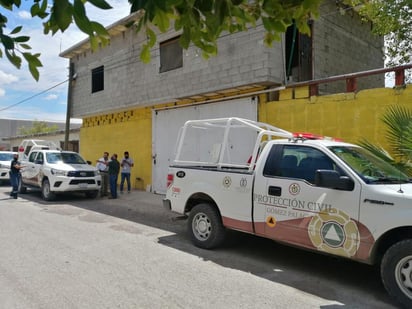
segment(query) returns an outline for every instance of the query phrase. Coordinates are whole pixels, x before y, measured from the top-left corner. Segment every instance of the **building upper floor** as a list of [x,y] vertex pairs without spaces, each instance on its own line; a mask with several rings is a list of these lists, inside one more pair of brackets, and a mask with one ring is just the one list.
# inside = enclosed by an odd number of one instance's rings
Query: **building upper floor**
[[[218,41],[218,54],[208,59],[203,58],[199,49],[192,45],[184,51],[179,44],[179,33],[171,29],[165,33],[158,33],[158,43],[151,51],[151,62],[147,65],[140,60],[141,49],[147,38],[143,33],[137,33],[134,26],[128,26],[139,18],[139,14],[133,14],[115,23],[107,28],[111,36],[110,44],[93,51],[87,39],[63,52],[61,56],[69,59],[73,78],[69,88],[72,111],[71,116],[79,118],[138,107],[189,100],[204,100],[229,93],[243,92],[272,87],[307,80],[383,67],[383,38],[372,35],[370,23],[362,21],[358,15],[352,11],[342,15],[335,1],[327,0],[322,3],[319,18],[311,22],[312,36],[301,35],[292,25],[278,42],[269,47],[264,44],[265,29],[261,24],[242,32],[222,35]],[[384,86],[384,75],[362,80],[357,88],[380,87]],[[318,90],[322,93],[330,93],[343,91],[343,83],[324,86]]]

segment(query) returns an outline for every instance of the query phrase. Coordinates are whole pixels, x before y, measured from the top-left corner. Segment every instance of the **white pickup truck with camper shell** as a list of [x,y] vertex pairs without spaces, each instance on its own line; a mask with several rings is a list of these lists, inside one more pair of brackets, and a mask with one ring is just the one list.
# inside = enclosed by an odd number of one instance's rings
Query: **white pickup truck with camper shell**
[[412,184],[409,177],[359,146],[331,139],[311,139],[298,138],[291,133],[267,124],[239,118],[222,118],[189,121],[181,128],[176,146],[174,160],[169,167],[166,196],[163,202],[166,209],[188,216],[188,231],[194,244],[199,247],[209,249],[221,245],[227,229],[238,230],[316,252],[338,256],[369,264],[379,265],[384,286],[390,295],[401,305],[412,309]]
[[[83,193],[89,198],[94,198],[98,195],[101,184],[101,175],[97,169],[86,162],[78,153],[70,151],[62,151],[52,143],[48,142],[43,143],[39,140],[31,141],[26,141],[25,139],[19,148],[19,154],[21,165],[23,166],[19,183],[19,193],[26,193],[27,188],[40,189],[44,200],[49,201],[54,199],[58,193],[77,192]],[[31,148],[28,153],[26,148]]]

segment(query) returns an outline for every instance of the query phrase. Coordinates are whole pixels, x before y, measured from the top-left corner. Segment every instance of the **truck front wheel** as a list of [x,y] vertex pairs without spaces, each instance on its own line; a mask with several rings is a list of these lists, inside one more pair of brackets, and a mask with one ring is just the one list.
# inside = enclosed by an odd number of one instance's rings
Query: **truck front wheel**
[[210,249],[219,246],[224,240],[226,231],[222,223],[221,217],[215,208],[211,205],[206,203],[202,203],[197,205],[191,210],[188,221],[188,230],[191,237],[192,242],[198,247],[206,249]]
[[381,263],[381,274],[383,283],[386,289],[391,296],[406,308],[412,308],[412,239],[406,239],[395,244],[386,251]]
[[44,179],[42,183],[42,187],[41,190],[42,194],[42,198],[47,201],[51,201],[55,199],[55,194],[51,191],[50,187],[50,183],[48,179]]

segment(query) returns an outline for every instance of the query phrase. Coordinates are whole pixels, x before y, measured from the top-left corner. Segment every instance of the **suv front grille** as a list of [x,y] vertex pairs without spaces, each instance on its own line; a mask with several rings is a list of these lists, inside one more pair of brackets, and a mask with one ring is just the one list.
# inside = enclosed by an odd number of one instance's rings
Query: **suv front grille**
[[69,173],[68,171],[68,176],[71,177],[93,177],[95,176],[94,171],[70,171]]
[[77,185],[82,183],[89,184],[94,184],[96,183],[94,179],[75,179],[71,180],[69,184],[72,185]]

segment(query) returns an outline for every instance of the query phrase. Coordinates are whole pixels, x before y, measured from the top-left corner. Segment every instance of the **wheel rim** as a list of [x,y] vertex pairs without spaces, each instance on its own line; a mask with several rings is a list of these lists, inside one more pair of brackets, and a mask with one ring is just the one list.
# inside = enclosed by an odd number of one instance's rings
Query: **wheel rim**
[[211,233],[212,229],[212,225],[210,220],[206,214],[202,213],[198,213],[193,219],[192,224],[192,229],[195,236],[198,240],[203,241],[207,240],[209,237]]
[[400,260],[396,266],[395,273],[396,282],[404,294],[408,296],[408,297],[412,299],[412,256],[408,256]]
[[49,197],[50,191],[50,187],[48,182],[46,181],[43,186],[43,194],[46,198]]

